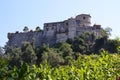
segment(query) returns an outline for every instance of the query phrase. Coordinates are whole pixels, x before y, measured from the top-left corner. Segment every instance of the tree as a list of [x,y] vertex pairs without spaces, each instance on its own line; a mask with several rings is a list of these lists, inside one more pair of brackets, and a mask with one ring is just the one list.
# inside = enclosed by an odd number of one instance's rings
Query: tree
[[1,58],[3,54],[3,50],[1,46],[0,48],[0,56]]
[[21,49],[23,54],[22,55],[22,60],[25,62],[29,64],[35,64],[37,59],[37,57],[35,53],[34,49],[30,43],[31,42],[23,42],[22,44],[22,48]]
[[3,57],[5,60],[9,61],[9,67],[12,68],[15,66],[20,67],[22,59],[21,60],[22,51],[21,53],[21,48],[16,47],[12,48],[13,47],[7,47],[7,50]]
[[108,28],[105,28],[105,30],[108,36],[112,35],[111,34],[112,29],[110,27],[106,27]]
[[95,53],[99,53],[99,51],[102,47],[103,48],[107,41],[106,37],[105,36],[101,38],[95,40],[95,43],[93,47],[93,52]]
[[37,58],[37,61],[36,62],[38,66],[42,61],[42,55],[44,52],[48,52],[49,48],[48,46],[44,45],[43,46],[37,47],[35,50]]
[[46,59],[48,63],[52,66],[58,66],[59,64],[64,62],[63,58],[62,57],[61,55],[60,57],[60,53],[59,53],[53,48],[49,48],[49,50],[44,52],[43,51],[42,58],[42,62],[46,61]]
[[73,40],[74,39],[68,38],[66,41],[67,43],[72,44]]
[[66,43],[62,43],[59,49],[61,51],[62,51],[63,54],[62,55],[64,58],[68,56],[72,55],[72,49],[70,44]]
[[109,53],[117,53],[117,49],[119,45],[120,47],[120,41],[119,40],[115,40],[109,39],[105,45],[104,46],[105,49],[109,51]]
[[82,45],[83,47],[84,42],[84,40],[83,39],[79,37],[75,37],[72,43],[72,48],[74,52],[78,52],[83,53],[84,48],[83,50],[83,48],[81,50]]
[[28,32],[29,30],[29,29],[26,25],[23,30],[24,32]]
[[36,28],[36,31],[41,31],[40,27],[38,25]]
[[94,43],[95,39],[95,38],[94,34],[87,32],[83,33],[81,35],[74,38],[72,44],[73,51],[77,52],[84,53],[88,54],[91,53],[91,49]]
[[112,29],[109,27],[108,27],[104,29],[101,29],[101,30],[102,35],[101,33],[102,37],[106,37],[108,39],[111,34]]
[[10,59],[10,64],[12,67],[16,66],[20,67],[22,59],[21,58],[22,53],[20,48],[15,48],[11,51],[13,52],[9,54],[12,54],[10,55],[11,61]]
[[73,51],[70,44],[69,44],[65,42],[60,44],[62,45],[59,47],[59,52],[60,50],[62,54],[61,54],[64,60],[64,64],[70,64],[71,62],[72,57],[73,59]]
[[104,29],[101,29],[101,38],[104,37],[106,37],[107,40],[108,36],[108,35]]

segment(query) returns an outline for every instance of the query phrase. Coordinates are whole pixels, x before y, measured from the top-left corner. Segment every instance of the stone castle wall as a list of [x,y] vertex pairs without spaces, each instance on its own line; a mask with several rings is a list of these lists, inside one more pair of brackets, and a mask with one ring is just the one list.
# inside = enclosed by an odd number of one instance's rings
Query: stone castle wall
[[97,37],[101,36],[101,25],[95,25],[91,26],[91,16],[88,14],[81,14],[79,15],[74,18],[70,18],[67,20],[66,20],[59,22],[46,23],[45,22],[43,31],[39,32],[35,31],[31,32],[15,33],[8,34],[8,40],[9,38],[8,45],[10,46],[14,46],[16,45],[20,47],[22,42],[26,41],[30,42],[34,41],[35,46],[38,47],[36,46],[41,46],[42,44],[46,44],[51,45],[55,43],[61,42],[65,42],[68,38],[74,38],[74,37],[79,35],[83,33],[84,32],[94,33]]
[[22,43],[23,42],[27,41],[30,42],[34,42],[35,46],[38,46],[42,44],[43,38],[43,32],[42,31],[40,32],[30,32],[16,33],[10,33],[8,34],[8,38],[9,40],[7,44],[10,46],[16,46],[21,47]]

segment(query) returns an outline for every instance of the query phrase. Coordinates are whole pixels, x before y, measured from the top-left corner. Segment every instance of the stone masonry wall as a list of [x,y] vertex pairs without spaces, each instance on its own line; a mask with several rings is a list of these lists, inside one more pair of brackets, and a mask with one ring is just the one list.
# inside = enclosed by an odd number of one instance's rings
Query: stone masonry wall
[[16,46],[21,47],[22,43],[23,42],[27,41],[30,42],[34,42],[35,46],[39,46],[42,45],[43,36],[43,32],[42,31],[40,32],[33,31],[35,32],[30,32],[16,33],[9,33],[8,36],[9,40],[7,44],[10,46]]

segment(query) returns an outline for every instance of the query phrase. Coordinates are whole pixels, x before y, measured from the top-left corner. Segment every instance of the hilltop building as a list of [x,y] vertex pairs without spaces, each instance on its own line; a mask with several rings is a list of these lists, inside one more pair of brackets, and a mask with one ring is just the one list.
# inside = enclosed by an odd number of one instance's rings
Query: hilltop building
[[92,26],[91,25],[91,16],[88,14],[81,14],[79,15],[78,15],[74,18],[70,18],[66,20],[59,22],[45,23],[44,25],[44,29],[41,31],[33,31],[18,33],[8,33],[8,37],[9,41],[8,41],[7,45],[14,47],[15,46],[21,47],[22,42],[26,41],[30,42],[34,42],[35,46],[35,47],[40,46],[43,44],[47,44],[51,45],[55,43],[61,42],[65,42],[68,38],[73,38],[83,33],[83,32],[87,32],[92,33],[97,37],[100,37],[101,35],[101,25],[96,25],[96,24]]

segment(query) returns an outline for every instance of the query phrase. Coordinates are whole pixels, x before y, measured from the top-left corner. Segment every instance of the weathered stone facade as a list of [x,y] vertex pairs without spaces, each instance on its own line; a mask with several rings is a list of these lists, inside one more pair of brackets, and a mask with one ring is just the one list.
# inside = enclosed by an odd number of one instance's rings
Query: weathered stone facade
[[18,46],[20,47],[22,42],[26,41],[30,42],[34,41],[34,43],[36,47],[39,46],[40,46],[45,43],[46,44],[52,45],[53,44],[59,42],[64,42],[69,38],[74,38],[74,37],[79,35],[83,33],[84,32],[88,32],[93,33],[96,35],[94,36],[100,37],[101,35],[101,25],[95,25],[91,26],[91,16],[88,14],[81,14],[79,15],[74,18],[70,18],[67,20],[66,20],[59,22],[45,23],[44,25],[44,29],[42,31],[38,32],[39,31],[34,31],[19,33],[9,33],[8,36],[9,42],[8,40],[8,45],[11,46]]

